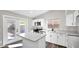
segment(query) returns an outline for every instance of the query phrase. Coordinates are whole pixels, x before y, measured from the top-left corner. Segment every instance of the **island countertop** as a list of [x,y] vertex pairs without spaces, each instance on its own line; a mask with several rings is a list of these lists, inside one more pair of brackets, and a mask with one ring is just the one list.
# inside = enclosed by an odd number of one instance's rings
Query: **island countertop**
[[79,33],[74,31],[70,31],[64,30],[60,30],[56,31],[50,31],[51,33],[55,32],[53,33],[62,34],[66,34],[68,36],[72,36],[79,37]]
[[29,33],[24,34],[26,33],[18,34],[18,35],[23,38],[26,39],[33,40],[31,41],[36,41],[46,36],[45,32],[44,34],[43,34],[31,32],[27,32]]

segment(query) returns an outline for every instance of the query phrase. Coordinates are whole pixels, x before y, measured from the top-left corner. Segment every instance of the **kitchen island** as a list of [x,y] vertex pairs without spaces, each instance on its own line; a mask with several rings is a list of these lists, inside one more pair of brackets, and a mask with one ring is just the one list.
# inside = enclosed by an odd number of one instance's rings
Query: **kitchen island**
[[21,39],[23,40],[23,48],[45,48],[46,44],[45,46],[45,38],[46,34],[42,34],[33,32],[29,32],[25,34],[26,33],[23,33],[18,35],[20,38]]

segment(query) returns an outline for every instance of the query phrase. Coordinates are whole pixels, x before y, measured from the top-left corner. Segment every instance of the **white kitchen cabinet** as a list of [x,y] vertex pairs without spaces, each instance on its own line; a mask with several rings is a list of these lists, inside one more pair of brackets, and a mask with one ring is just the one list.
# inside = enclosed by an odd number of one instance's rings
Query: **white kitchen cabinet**
[[78,27],[79,25],[79,11],[75,11],[74,14],[74,21]]
[[29,32],[26,34],[21,34],[17,35],[22,38],[21,39],[23,40],[23,48],[45,48],[46,44],[45,46],[45,38],[46,34],[45,33],[43,34],[37,33]]
[[58,44],[66,47],[67,45],[67,35],[64,33],[58,33]]
[[[77,17],[79,14],[79,12],[78,11],[74,11],[74,22],[77,23]],[[76,23],[76,25],[77,25],[77,24]]]
[[79,48],[79,37],[73,36],[68,36],[68,48]]
[[50,42],[56,44],[58,43],[57,34],[56,32],[51,32],[50,35]]
[[46,33],[46,40],[47,42],[51,42],[50,39],[50,32],[48,30]]
[[72,36],[68,36],[68,46],[66,47],[70,48],[74,47],[72,46],[72,42],[74,38]]
[[67,39],[67,35],[64,33],[59,33],[50,31],[49,34],[48,36],[47,34],[46,41],[48,42],[56,44],[67,47],[68,46]]
[[57,34],[55,32],[49,31],[47,32],[46,33],[46,41],[52,43],[57,44]]
[[70,48],[79,48],[79,37],[75,36],[69,36],[68,34],[64,33],[60,33],[52,32],[53,31],[49,32],[49,35],[47,35],[46,40],[48,42],[56,44]]
[[66,26],[75,26],[76,25],[74,21],[74,14],[72,13],[67,15],[66,16]]
[[79,26],[78,24],[79,22],[77,19],[77,17],[79,14],[78,10],[74,11],[73,11],[70,13],[65,12],[67,13],[66,16],[66,26]]

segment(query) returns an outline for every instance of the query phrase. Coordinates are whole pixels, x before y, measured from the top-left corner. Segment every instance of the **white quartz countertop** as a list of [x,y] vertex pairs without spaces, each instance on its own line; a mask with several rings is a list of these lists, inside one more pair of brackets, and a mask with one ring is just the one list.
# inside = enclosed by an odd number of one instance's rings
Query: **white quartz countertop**
[[74,36],[79,37],[79,33],[78,32],[70,31],[62,30],[58,30],[60,31],[49,31],[52,33],[53,32],[63,34],[65,34],[69,36]]
[[19,36],[24,38],[27,39],[34,41],[38,40],[46,36],[46,34],[35,33],[33,32],[27,32],[29,33],[24,34],[26,33],[19,34]]
[[60,30],[62,31],[57,31],[55,32],[61,33],[65,33],[69,35],[79,35],[79,33],[74,31],[68,31]]

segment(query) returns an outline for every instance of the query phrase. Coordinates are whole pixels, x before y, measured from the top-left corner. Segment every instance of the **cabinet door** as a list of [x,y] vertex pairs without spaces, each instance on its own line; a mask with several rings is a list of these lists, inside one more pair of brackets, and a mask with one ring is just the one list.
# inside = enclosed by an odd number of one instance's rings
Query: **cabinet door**
[[72,36],[68,36],[68,48],[73,48],[74,46],[73,47],[74,39],[76,39]]
[[50,39],[51,43],[57,44],[57,33],[53,32],[50,34]]
[[50,42],[50,35],[48,33],[46,36],[46,41],[49,42]]
[[79,15],[78,11],[75,11],[74,14],[74,21],[77,27],[78,25],[79,27]]
[[58,44],[63,46],[67,46],[66,34],[58,33]]
[[46,41],[49,42],[50,42],[50,32],[47,31],[46,34]]
[[75,48],[79,48],[79,37],[75,37],[75,39],[73,39],[73,47]]
[[79,48],[79,37],[72,36],[68,36],[68,47],[71,48]]
[[28,31],[28,20],[27,19],[19,18],[18,22],[17,26],[18,24],[18,30],[19,28],[18,32],[19,30],[19,34],[27,33]]
[[66,15],[66,26],[75,26],[74,21],[74,14],[73,13],[71,14]]

